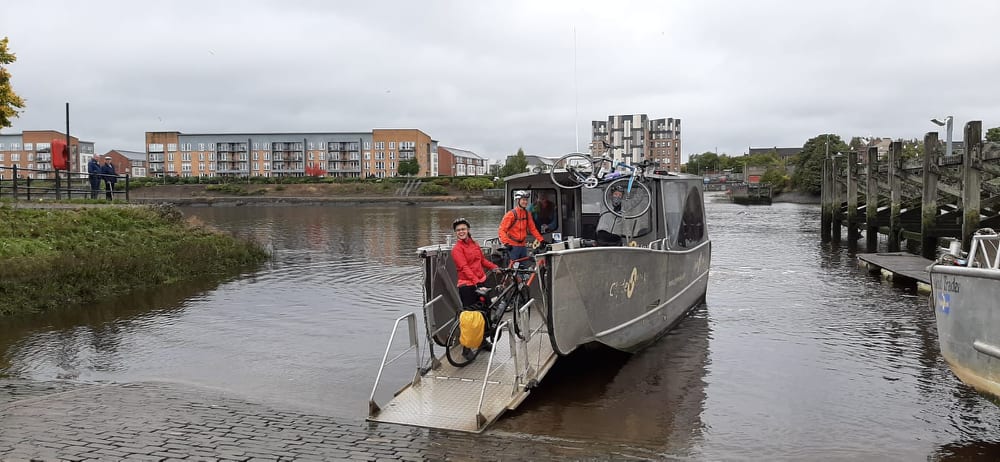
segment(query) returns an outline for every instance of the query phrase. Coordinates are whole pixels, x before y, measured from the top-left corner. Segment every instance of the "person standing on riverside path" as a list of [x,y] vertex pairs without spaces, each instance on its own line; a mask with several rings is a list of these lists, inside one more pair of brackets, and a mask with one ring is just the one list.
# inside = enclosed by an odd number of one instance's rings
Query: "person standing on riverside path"
[[529,232],[536,238],[536,246],[545,240],[538,230],[530,214],[526,209],[529,201],[529,192],[522,190],[514,192],[514,207],[505,214],[498,229],[499,238],[502,243],[510,247],[509,260],[516,260],[527,256],[527,236]]
[[101,172],[103,175],[106,193],[106,200],[111,201],[113,200],[113,192],[114,186],[117,180],[117,175],[110,156],[105,156],[105,162],[101,168]]
[[96,154],[90,160],[88,163],[88,177],[91,189],[91,199],[97,199],[100,189],[102,168],[98,161]]

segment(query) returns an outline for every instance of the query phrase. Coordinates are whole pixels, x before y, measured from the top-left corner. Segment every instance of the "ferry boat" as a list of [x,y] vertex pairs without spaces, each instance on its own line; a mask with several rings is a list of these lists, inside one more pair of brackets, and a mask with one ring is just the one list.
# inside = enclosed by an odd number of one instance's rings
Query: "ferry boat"
[[[593,187],[564,188],[566,181],[555,182],[565,171],[520,173],[506,179],[505,205],[512,208],[514,191],[528,191],[532,205],[545,200],[555,206],[555,216],[543,237],[549,242],[533,267],[538,283],[530,285],[530,299],[515,310],[527,319],[527,335],[516,335],[507,323],[498,328],[492,350],[463,368],[442,360],[450,332],[462,310],[456,286],[456,271],[450,255],[450,242],[418,248],[423,268],[424,307],[420,317],[413,312],[399,318],[394,326],[369,401],[368,420],[479,433],[505,411],[515,409],[540,382],[558,358],[592,342],[627,352],[635,352],[659,338],[706,298],[712,246],[707,229],[701,176],[664,172],[647,173],[641,177],[642,189],[649,191],[648,210],[640,216],[614,215],[605,196],[610,184],[588,185]],[[377,404],[381,380],[389,365],[412,352],[416,359],[416,370],[411,379],[383,405]],[[395,335],[405,320],[410,337],[405,351],[390,358],[396,347]],[[491,259],[500,255],[500,244],[493,238],[482,242],[483,253]],[[423,335],[417,335],[419,317],[423,322]],[[611,222],[610,230],[597,228]]]
[[945,254],[929,267],[932,290],[932,296],[941,353],[955,375],[963,382],[979,391],[1000,398],[1000,292],[1000,236],[993,229],[981,229],[971,238],[970,251],[966,256],[961,253],[960,244],[950,254]]

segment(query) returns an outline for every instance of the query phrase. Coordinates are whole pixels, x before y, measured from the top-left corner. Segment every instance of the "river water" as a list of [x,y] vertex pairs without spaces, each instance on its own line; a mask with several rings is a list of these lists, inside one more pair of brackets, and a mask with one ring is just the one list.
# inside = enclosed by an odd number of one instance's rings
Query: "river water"
[[[586,349],[562,359],[520,408],[501,419],[491,431],[606,442],[652,458],[735,459],[959,460],[961,455],[1000,451],[1000,407],[956,381],[939,355],[934,317],[925,297],[906,288],[890,286],[856,267],[855,249],[819,241],[819,208],[815,205],[736,206],[711,193],[707,203],[713,257],[707,301],[660,341],[632,357],[601,349]],[[462,216],[471,221],[474,238],[492,237],[503,211],[500,207],[376,207],[195,207],[184,211],[211,225],[261,240],[275,256],[262,270],[220,283],[191,284],[134,295],[87,308],[53,312],[38,318],[0,321],[0,375],[37,380],[112,381],[170,380],[224,389],[254,400],[304,408],[361,423],[373,381],[393,319],[421,306],[417,247],[446,239],[452,219]]]

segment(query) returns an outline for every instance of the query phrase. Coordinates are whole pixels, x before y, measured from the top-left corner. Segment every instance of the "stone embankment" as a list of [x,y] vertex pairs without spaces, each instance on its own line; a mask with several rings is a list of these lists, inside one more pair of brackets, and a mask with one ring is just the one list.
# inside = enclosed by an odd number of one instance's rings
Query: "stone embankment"
[[166,202],[183,206],[231,206],[254,205],[344,205],[375,204],[398,205],[433,205],[438,204],[461,205],[491,205],[496,201],[477,194],[456,190],[449,190],[447,195],[424,196],[414,195],[396,195],[393,189],[382,189],[349,184],[290,184],[286,185],[256,185],[234,186],[221,190],[213,190],[212,185],[173,185],[149,186],[136,189],[130,192],[130,203],[159,203]]

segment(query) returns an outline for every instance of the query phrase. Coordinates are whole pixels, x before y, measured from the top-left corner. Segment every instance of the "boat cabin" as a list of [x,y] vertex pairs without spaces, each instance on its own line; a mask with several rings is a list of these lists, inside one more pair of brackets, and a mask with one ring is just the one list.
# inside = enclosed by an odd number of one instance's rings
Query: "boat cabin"
[[[506,178],[505,204],[509,210],[513,205],[513,192],[519,190],[530,192],[528,209],[535,221],[536,226],[546,239],[556,242],[573,242],[574,238],[600,245],[652,246],[662,250],[692,248],[707,240],[701,177],[679,174],[646,174],[646,184],[652,195],[650,211],[640,217],[627,219],[615,215],[604,204],[604,187],[567,189],[554,185],[548,173],[523,173]],[[602,230],[621,239],[607,239]]]

